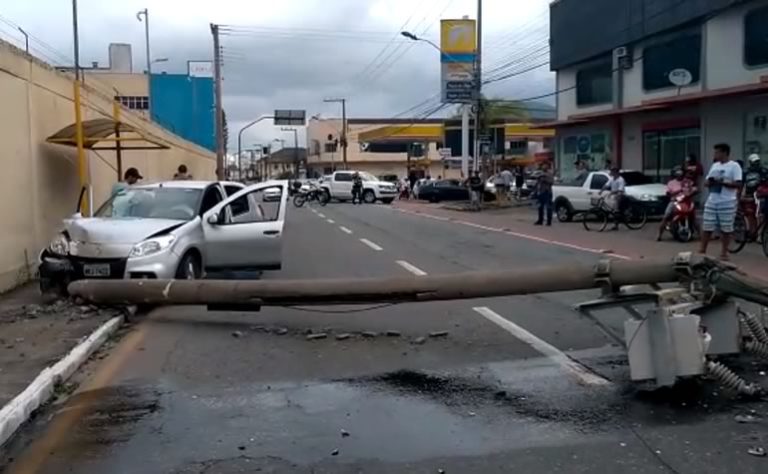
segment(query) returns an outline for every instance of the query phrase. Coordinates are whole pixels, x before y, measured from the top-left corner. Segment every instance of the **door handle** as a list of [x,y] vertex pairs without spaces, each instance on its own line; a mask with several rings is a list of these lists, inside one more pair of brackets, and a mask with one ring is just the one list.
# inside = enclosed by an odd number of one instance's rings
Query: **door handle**
[[262,233],[265,235],[279,235],[280,233],[280,231],[276,230],[267,230]]

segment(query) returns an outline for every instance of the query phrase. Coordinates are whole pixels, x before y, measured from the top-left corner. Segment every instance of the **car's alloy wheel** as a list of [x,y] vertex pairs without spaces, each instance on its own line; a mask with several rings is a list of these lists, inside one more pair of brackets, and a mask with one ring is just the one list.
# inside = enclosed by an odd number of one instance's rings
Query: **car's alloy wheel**
[[368,204],[372,204],[376,202],[376,197],[373,191],[369,190],[368,190],[364,192],[363,197],[364,202]]
[[181,279],[193,280],[201,278],[201,265],[196,255],[192,253],[187,253],[180,263],[177,271],[176,278]]

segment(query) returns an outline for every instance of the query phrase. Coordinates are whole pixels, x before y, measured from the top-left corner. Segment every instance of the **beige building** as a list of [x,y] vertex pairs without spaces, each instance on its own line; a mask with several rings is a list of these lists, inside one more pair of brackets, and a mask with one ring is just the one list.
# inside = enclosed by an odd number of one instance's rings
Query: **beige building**
[[[0,156],[0,183],[4,197],[0,204],[0,216],[4,230],[0,239],[0,291],[7,290],[32,278],[36,271],[38,254],[61,227],[61,219],[75,212],[80,190],[77,154],[73,147],[49,142],[50,138],[74,123],[74,82],[71,73],[59,71],[5,42],[0,42],[0,103],[4,104],[0,112],[0,140],[4,151]],[[144,149],[150,146],[141,146],[136,150],[122,152],[122,167],[138,167],[146,181],[170,179],[179,164],[185,163],[195,177],[214,179],[215,156],[207,150],[183,140],[123,106],[120,110],[122,127],[133,130],[137,146],[159,144],[166,149]],[[95,150],[86,153],[94,203],[99,204],[107,198],[112,185],[117,181],[117,159],[114,151]],[[87,76],[82,96],[84,120],[100,119],[109,121],[113,115],[114,93],[103,82],[91,80]],[[127,92],[142,93],[124,86]]]

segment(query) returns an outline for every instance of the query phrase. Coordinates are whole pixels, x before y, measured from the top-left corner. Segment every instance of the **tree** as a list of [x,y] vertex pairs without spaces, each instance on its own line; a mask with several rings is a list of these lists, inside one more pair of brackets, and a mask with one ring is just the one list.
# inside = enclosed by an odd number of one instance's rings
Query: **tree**
[[[489,99],[483,96],[481,102],[484,113],[484,121],[488,123],[495,120],[504,119],[510,121],[527,122],[530,118],[528,107],[523,103],[510,100],[496,99]],[[452,118],[461,118],[461,109],[458,108]]]

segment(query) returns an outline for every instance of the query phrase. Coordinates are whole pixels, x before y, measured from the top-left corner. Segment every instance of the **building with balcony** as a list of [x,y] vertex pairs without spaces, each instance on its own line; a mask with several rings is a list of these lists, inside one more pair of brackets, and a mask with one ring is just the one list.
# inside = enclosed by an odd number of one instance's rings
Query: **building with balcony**
[[556,164],[561,177],[573,175],[576,160],[586,161],[592,168],[602,168],[609,162],[622,167],[641,170],[661,181],[666,179],[674,166],[681,164],[687,154],[696,154],[705,166],[710,165],[712,146],[723,141],[731,146],[733,159],[744,159],[749,153],[768,154],[768,0],[690,0],[674,1],[642,0],[557,0],[550,5],[551,67],[557,74],[557,121],[542,125],[557,128]]
[[[398,119],[352,118],[347,121],[347,169],[366,171],[377,176],[396,176],[401,179],[412,173],[420,177],[424,176],[457,178],[461,177],[461,120],[449,119]],[[534,129],[528,124],[510,123],[500,120],[491,124],[487,149],[492,168],[502,165],[530,164],[537,156],[548,156],[549,142],[554,135],[554,130]],[[344,169],[341,141],[342,121],[336,118],[328,119],[311,118],[307,128],[308,152],[307,166],[311,176],[327,174],[337,169]],[[470,144],[474,139],[474,134],[470,132]]]

